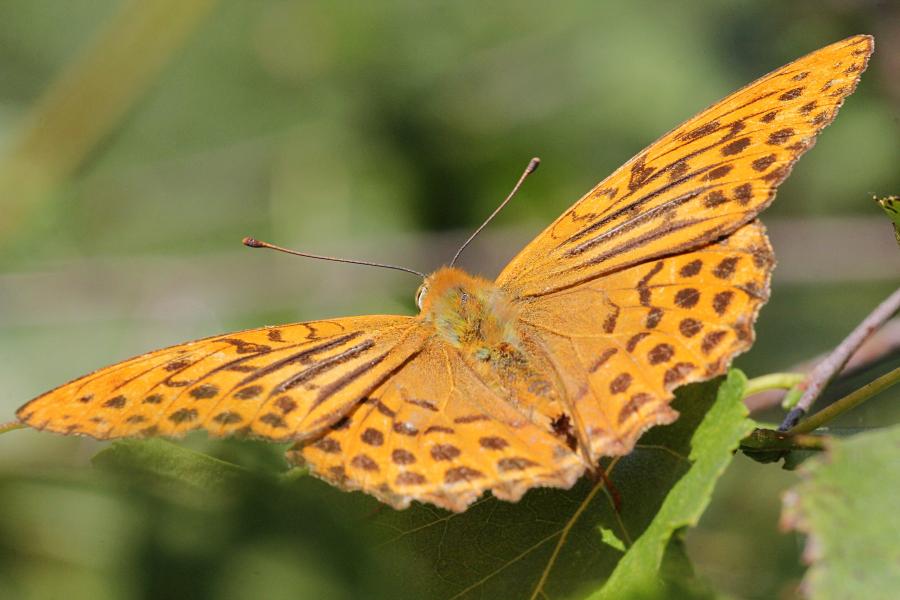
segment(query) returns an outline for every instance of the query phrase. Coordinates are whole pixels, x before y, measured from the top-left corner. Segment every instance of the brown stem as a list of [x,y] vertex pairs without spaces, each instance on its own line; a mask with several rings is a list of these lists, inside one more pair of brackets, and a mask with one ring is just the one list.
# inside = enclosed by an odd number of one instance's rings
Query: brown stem
[[[900,318],[895,317],[887,322],[864,343],[853,355],[842,370],[833,381],[848,377],[865,370],[875,363],[887,356],[900,352]],[[753,394],[747,393],[745,403],[751,414],[770,409],[784,404],[786,397],[785,391],[778,389],[769,389]],[[827,352],[789,367],[788,371],[803,374],[803,383],[816,365],[827,357]],[[797,399],[787,409],[796,406]]]
[[779,428],[779,431],[787,431],[794,427],[807,412],[826,386],[844,366],[853,354],[866,339],[900,309],[900,288],[898,288],[858,325],[829,355],[814,368],[807,379],[805,392],[795,408],[791,410]]

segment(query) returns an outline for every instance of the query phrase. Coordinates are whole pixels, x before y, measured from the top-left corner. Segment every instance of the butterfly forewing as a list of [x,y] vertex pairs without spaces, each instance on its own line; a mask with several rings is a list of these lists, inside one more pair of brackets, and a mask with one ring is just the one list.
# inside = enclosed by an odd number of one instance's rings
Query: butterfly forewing
[[354,402],[420,349],[424,336],[420,323],[409,317],[371,316],[296,324],[245,331],[201,340],[152,352],[100,370],[44,394],[19,409],[18,418],[32,427],[63,433],[87,435],[100,439],[156,435],[176,436],[200,427],[215,435],[240,433],[273,440],[299,439],[316,433],[341,416]]
[[657,140],[589,192],[519,253],[502,272],[496,281],[520,297],[548,293],[664,255],[691,250],[730,233],[751,219],[771,202],[776,188],[787,176],[795,160],[814,144],[817,133],[833,120],[845,97],[852,93],[872,51],[873,39],[862,34],[822,48],[765,76],[719,102]]

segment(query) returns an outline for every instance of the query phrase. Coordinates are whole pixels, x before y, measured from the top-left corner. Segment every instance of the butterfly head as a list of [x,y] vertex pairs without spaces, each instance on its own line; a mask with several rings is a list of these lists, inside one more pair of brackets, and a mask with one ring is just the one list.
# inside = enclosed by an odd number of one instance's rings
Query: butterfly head
[[505,341],[513,335],[507,330],[514,321],[514,310],[505,293],[491,282],[453,267],[443,267],[427,277],[417,292],[416,299],[420,312],[420,317],[434,326],[440,336],[457,347],[476,343],[480,344]]
[[427,317],[436,312],[443,312],[449,309],[465,307],[484,287],[492,287],[489,281],[473,276],[460,269],[452,267],[443,267],[426,277],[416,292],[416,304],[421,314]]

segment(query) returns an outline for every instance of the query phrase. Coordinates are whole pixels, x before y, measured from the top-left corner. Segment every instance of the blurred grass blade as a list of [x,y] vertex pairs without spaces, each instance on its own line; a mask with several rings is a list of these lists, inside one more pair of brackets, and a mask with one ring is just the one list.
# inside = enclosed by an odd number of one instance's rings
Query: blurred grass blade
[[216,0],[133,0],[126,3],[50,86],[26,117],[16,138],[11,141],[9,153],[0,164],[0,192],[4,217],[0,222],[0,236],[16,225],[30,205],[41,201],[43,196],[78,168],[103,139],[112,131],[156,78],[161,70],[216,4]]

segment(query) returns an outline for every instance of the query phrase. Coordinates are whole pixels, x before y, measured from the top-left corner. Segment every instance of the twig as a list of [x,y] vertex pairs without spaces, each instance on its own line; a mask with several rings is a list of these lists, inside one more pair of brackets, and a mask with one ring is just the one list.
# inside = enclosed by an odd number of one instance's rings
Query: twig
[[0,423],[0,434],[1,434],[18,429],[22,429],[26,427],[25,425],[17,421],[12,421],[5,423]]
[[840,399],[814,414],[788,431],[787,436],[795,436],[809,433],[840,414],[858,405],[867,399],[900,382],[900,366]]
[[815,366],[807,379],[805,392],[795,408],[790,411],[779,428],[779,431],[787,431],[793,428],[807,412],[828,383],[843,367],[851,356],[868,337],[900,309],[900,288],[898,288],[857,326],[835,349],[828,357]]
[[[841,372],[833,379],[832,383],[844,378],[851,377],[890,355],[900,355],[900,317],[896,317],[888,321],[869,337],[861,347],[854,353]],[[793,388],[786,393],[782,389],[775,388],[752,394],[745,394],[744,402],[752,414],[780,406],[786,411],[794,407],[802,395],[803,389]],[[791,366],[788,372],[802,374],[804,380],[817,364],[826,358],[828,354],[824,353],[813,358]]]

